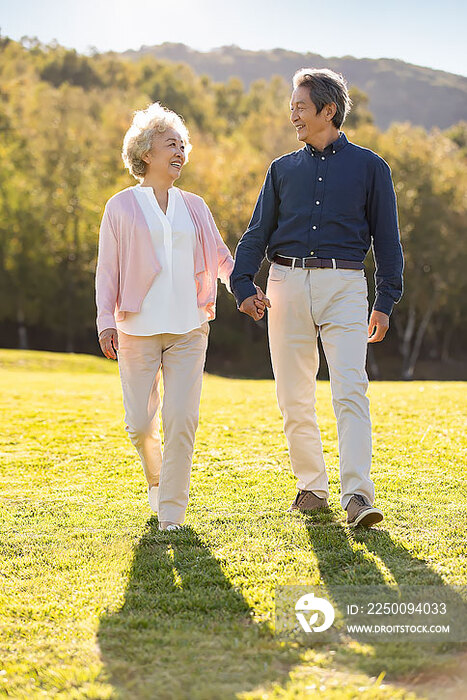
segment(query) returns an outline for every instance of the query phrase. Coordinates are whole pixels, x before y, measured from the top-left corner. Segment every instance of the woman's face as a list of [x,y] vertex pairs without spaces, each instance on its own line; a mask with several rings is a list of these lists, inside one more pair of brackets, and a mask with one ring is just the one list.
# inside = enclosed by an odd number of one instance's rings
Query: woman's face
[[176,180],[180,175],[183,166],[185,162],[185,145],[179,133],[173,128],[168,128],[167,130],[154,136],[151,150],[142,158],[148,165],[146,173],[146,177],[156,176],[161,179],[166,179],[172,182]]

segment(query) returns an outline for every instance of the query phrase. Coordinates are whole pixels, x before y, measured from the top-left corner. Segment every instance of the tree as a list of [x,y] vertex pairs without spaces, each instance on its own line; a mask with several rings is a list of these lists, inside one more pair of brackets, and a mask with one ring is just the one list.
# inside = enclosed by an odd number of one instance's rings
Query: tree
[[[204,196],[231,251],[247,226],[269,162],[282,154],[302,147],[289,120],[290,85],[280,77],[253,82],[247,91],[236,78],[219,85],[206,76],[198,76],[187,66],[147,56],[135,62],[112,53],[84,57],[55,45],[45,46],[35,39],[25,39],[19,43],[0,36],[0,322],[3,331],[16,323],[19,346],[26,347],[36,328],[48,334],[55,347],[74,349],[88,342],[87,349],[95,347],[94,274],[99,223],[104,205],[109,196],[135,182],[122,167],[121,144],[134,112],[157,99],[183,116],[191,133],[194,148],[179,185]],[[354,106],[344,127],[350,140],[379,152],[391,165],[398,198],[401,234],[406,258],[404,297],[392,313],[403,377],[415,377],[419,361],[430,357],[448,363],[465,356],[467,275],[463,238],[466,222],[466,126],[463,121],[443,133],[414,128],[407,124],[394,125],[383,134],[373,125],[365,94],[351,87]],[[221,290],[218,306],[223,309],[213,330],[211,355],[220,366],[258,375],[269,374],[264,329],[238,314],[232,299]],[[373,352],[381,364],[381,377],[395,347],[390,338]],[[256,367],[252,369],[251,346],[256,348]],[[258,279],[264,282],[265,268]]]
[[401,235],[405,259],[405,290],[402,300],[393,313],[399,337],[399,347],[402,360],[401,376],[405,379],[412,379],[425,339],[433,339],[432,330],[435,318],[443,317],[443,332],[459,325],[466,312],[464,299],[466,251],[462,241],[462,231],[465,224],[465,210],[463,195],[466,189],[466,176],[460,151],[446,136],[436,130],[427,135],[424,129],[403,125],[394,125],[384,134],[366,131],[367,141],[391,164],[398,202]]

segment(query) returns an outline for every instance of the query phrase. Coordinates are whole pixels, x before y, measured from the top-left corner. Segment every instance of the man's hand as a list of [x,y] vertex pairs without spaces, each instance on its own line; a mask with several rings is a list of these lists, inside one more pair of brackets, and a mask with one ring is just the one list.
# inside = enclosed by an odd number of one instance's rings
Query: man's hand
[[256,287],[257,293],[245,299],[240,306],[239,310],[244,313],[251,316],[256,321],[263,319],[265,307],[272,308],[269,300],[265,295],[261,288],[255,285]]
[[118,340],[117,329],[110,328],[102,331],[99,336],[99,341],[101,349],[104,355],[109,359],[117,359],[116,351],[118,350]]
[[370,317],[368,332],[368,343],[375,343],[383,340],[389,328],[389,316],[382,312],[373,310]]

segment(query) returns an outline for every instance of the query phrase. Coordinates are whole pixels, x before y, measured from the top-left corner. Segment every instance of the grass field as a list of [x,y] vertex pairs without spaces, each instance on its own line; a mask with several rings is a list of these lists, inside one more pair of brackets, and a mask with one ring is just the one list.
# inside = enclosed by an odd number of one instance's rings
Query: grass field
[[274,589],[277,584],[305,583],[348,584],[467,584],[466,540],[467,388],[463,383],[373,383],[370,388],[374,434],[374,475],[378,504],[387,516],[378,530],[349,532],[339,505],[337,443],[328,382],[319,383],[318,408],[331,485],[331,513],[309,519],[284,513],[295,492],[272,382],[205,377],[186,532],[160,534],[148,506],[142,470],[125,432],[117,366],[101,358],[0,350],[1,471],[0,697],[32,699],[47,697],[194,700],[335,698],[465,698],[467,656],[465,648],[454,644],[378,643],[370,645],[342,639],[308,648],[276,638],[273,632]]

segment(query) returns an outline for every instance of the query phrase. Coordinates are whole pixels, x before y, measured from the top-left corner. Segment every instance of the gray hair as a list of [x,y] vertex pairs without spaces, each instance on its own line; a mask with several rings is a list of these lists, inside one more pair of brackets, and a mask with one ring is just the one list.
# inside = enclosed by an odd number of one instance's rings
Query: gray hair
[[143,110],[139,110],[134,113],[132,124],[126,133],[123,141],[122,158],[125,166],[136,179],[143,180],[148,164],[142,159],[152,148],[154,136],[158,133],[162,133],[169,128],[174,128],[180,135],[185,146],[185,156],[187,160],[192,147],[189,140],[189,133],[182,118],[174,112],[163,107],[159,102],[155,102]]
[[339,129],[350,111],[352,103],[348,93],[347,83],[343,76],[329,69],[324,69],[302,68],[296,72],[293,78],[293,85],[294,89],[302,86],[308,88],[310,97],[316,108],[317,115],[321,112],[323,108],[326,104],[335,103],[337,109],[332,121],[335,127]]

